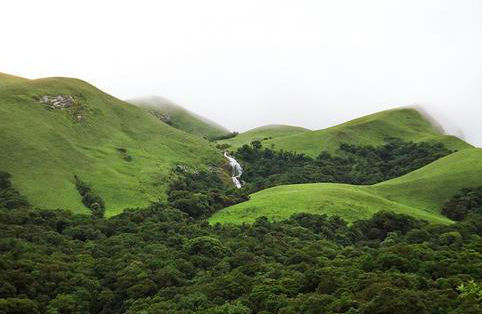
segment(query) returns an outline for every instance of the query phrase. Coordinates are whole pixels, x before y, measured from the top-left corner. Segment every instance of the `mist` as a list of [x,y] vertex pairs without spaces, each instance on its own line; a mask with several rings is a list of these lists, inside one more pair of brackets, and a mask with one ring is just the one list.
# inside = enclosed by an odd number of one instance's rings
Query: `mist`
[[75,3],[64,1],[14,1],[2,4],[2,48],[0,52],[0,72],[31,78],[54,76],[78,77],[123,100],[153,95],[162,96],[231,130],[241,131],[267,124],[289,124],[314,129],[321,129],[367,114],[396,107],[417,106],[422,108],[441,125],[447,133],[461,136],[474,145],[482,146],[482,2],[478,0],[421,0],[243,1],[84,1]]

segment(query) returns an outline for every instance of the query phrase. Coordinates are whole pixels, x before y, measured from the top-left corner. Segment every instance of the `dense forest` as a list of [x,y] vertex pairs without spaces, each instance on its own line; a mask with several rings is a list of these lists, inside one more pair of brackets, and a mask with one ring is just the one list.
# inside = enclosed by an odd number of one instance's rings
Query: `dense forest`
[[217,210],[249,199],[246,189],[241,190],[237,189],[231,184],[222,181],[222,170],[217,168],[206,170],[195,170],[183,167],[178,167],[172,170],[172,174],[167,193],[169,205],[186,213],[190,216],[196,218],[203,217],[207,217]]
[[234,154],[237,159],[242,165],[244,170],[242,178],[246,183],[245,189],[250,193],[276,185],[289,184],[323,182],[358,184],[372,184],[398,177],[428,164],[451,153],[443,144],[422,142],[418,143],[408,142],[393,138],[387,140],[386,144],[378,147],[341,144],[338,150],[338,154],[334,156],[326,152],[322,152],[315,158],[299,153],[280,150],[278,151],[263,147],[260,141],[254,141],[249,145],[245,145],[239,148]]
[[31,209],[22,196],[11,187],[8,174],[2,173],[0,177],[0,226],[2,234],[0,241],[0,313],[224,313],[240,314],[249,313],[400,313],[481,313],[482,289],[482,243],[481,188],[464,190],[444,205],[444,212],[450,213],[449,208],[464,208],[464,215],[451,225],[431,225],[407,216],[382,211],[367,220],[361,220],[349,225],[340,218],[321,215],[297,214],[284,221],[272,222],[262,217],[252,224],[234,225],[209,225],[204,219],[195,219],[168,204],[154,204],[148,208],[125,210],[123,214],[107,219],[97,215],[75,215],[67,211]]

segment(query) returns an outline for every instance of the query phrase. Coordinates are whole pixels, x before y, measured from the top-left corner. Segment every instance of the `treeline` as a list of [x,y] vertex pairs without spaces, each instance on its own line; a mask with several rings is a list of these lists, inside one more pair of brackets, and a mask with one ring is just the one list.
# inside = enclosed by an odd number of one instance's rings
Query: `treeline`
[[322,152],[315,158],[294,152],[264,148],[259,141],[255,141],[248,145],[241,146],[234,155],[244,168],[242,179],[247,183],[245,188],[249,193],[277,185],[290,184],[324,182],[358,184],[373,184],[397,177],[422,167],[453,152],[440,143],[422,143],[405,142],[399,139],[390,139],[386,144],[378,147],[341,144],[336,157],[326,152]]
[[[480,207],[471,206],[463,220],[450,225],[431,225],[407,216],[381,211],[370,219],[358,221],[350,225],[340,218],[299,213],[284,221],[272,222],[260,217],[254,224],[232,225],[210,225],[204,220],[192,219],[185,213],[169,206],[158,204],[145,209],[132,209],[109,219],[73,214],[63,210],[34,210],[27,208],[0,209],[0,313],[101,313],[105,314],[122,313],[188,313],[287,314],[291,313],[402,314],[448,313],[461,314],[481,313],[482,275],[482,219]],[[466,199],[458,197],[447,203],[445,207],[460,206]]]

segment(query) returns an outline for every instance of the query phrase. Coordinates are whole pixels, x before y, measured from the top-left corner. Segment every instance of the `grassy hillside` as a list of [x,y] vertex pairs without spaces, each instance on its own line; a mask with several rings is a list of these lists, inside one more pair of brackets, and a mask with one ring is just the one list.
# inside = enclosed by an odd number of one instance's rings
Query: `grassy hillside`
[[358,186],[343,184],[320,183],[278,186],[252,194],[250,200],[224,209],[218,212],[210,219],[211,223],[222,222],[230,222],[235,223],[252,222],[258,217],[263,216],[277,220],[285,218],[297,212],[318,213],[332,215],[338,215],[349,221],[370,217],[373,213],[383,209],[410,215],[436,223],[447,223],[451,221],[440,214],[439,209],[444,202],[458,192],[461,188],[480,185],[482,181],[482,149],[472,148],[457,152],[436,161],[426,166],[401,177],[370,186]]
[[194,113],[162,97],[147,97],[143,98],[128,100],[128,102],[139,106],[146,109],[150,112],[158,117],[169,124],[174,127],[189,133],[201,136],[214,137],[228,134],[230,131],[218,124]]
[[[107,208],[106,215],[118,214],[125,207],[146,206],[150,201],[165,197],[165,186],[169,169],[177,164],[183,163],[195,166],[221,161],[222,157],[207,141],[168,126],[144,110],[117,99],[80,80],[68,78],[51,78],[31,80],[0,74],[0,169],[11,173],[14,185],[34,206],[46,208],[64,208],[79,212],[87,212],[74,185],[74,173],[93,186],[93,190],[104,199]],[[42,96],[72,96],[75,101],[74,106],[64,109],[50,109],[49,105],[40,101]]]
[[482,149],[478,148],[471,148],[454,153],[398,178],[392,179],[372,186],[370,189],[374,192],[396,202],[405,204],[409,206],[423,209],[431,212],[438,213],[440,206],[462,188],[480,186],[482,183]]
[[236,148],[240,147],[245,144],[248,144],[255,140],[265,141],[268,139],[275,139],[286,136],[298,134],[305,132],[310,130],[304,128],[295,126],[283,125],[268,125],[256,128],[255,128],[245,132],[241,133],[235,137],[225,140],[221,140],[217,142],[220,144],[229,144],[232,148]]
[[275,138],[263,142],[264,147],[271,147],[273,144],[275,149],[281,149],[303,153],[312,156],[317,156],[322,150],[334,153],[338,148],[341,143],[361,145],[372,145],[377,146],[383,144],[387,137],[396,137],[406,141],[412,141],[416,142],[425,141],[435,141],[444,143],[448,148],[456,150],[470,147],[472,146],[453,136],[443,135],[426,119],[419,112],[414,109],[409,109],[404,108],[384,111],[366,116],[335,126],[326,129],[299,133],[292,135]]

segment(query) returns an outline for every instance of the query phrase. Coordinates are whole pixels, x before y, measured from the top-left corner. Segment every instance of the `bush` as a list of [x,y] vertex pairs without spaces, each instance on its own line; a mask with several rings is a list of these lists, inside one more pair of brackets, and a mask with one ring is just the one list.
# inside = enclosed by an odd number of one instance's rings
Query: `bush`
[[76,187],[82,197],[82,203],[88,208],[92,211],[93,216],[98,217],[103,217],[105,212],[105,205],[103,199],[97,194],[93,192],[91,186],[85,182],[81,181],[79,177],[75,175],[74,177],[76,183]]
[[0,209],[9,209],[29,207],[30,206],[28,202],[25,197],[21,195],[18,191],[13,188],[10,181],[11,176],[8,172],[0,171]]

